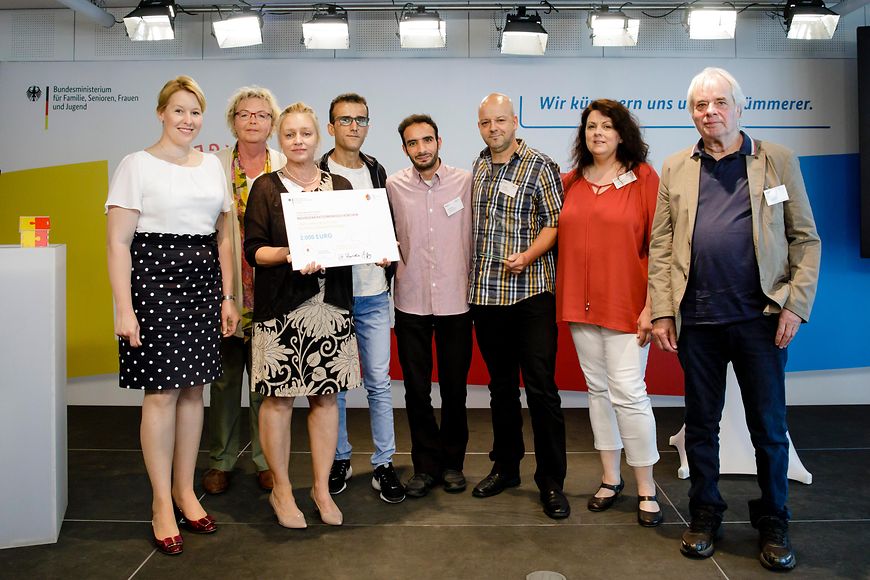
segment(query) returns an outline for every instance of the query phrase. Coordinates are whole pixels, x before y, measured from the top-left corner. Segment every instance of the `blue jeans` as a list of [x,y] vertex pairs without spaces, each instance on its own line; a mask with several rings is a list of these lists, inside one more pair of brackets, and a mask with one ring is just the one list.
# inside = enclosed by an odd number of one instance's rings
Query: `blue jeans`
[[787,350],[777,348],[774,343],[778,320],[778,316],[761,316],[752,320],[728,324],[683,326],[678,341],[678,355],[685,374],[685,446],[690,470],[691,486],[689,493],[691,514],[703,508],[720,514],[728,508],[718,489],[719,473],[719,424],[724,404],[727,363],[732,362],[741,392],[747,424],[756,457],[757,477],[762,499],[750,502],[751,512],[756,516],[772,515],[788,521],[790,514],[787,506],[788,484],[787,477],[789,453],[787,436],[784,370],[787,359]]
[[[388,294],[385,292],[379,295],[354,297],[353,315],[362,369],[362,378],[367,394],[373,443],[375,450],[371,458],[372,465],[376,466],[391,461],[395,450],[395,442],[391,385],[389,373],[390,355],[390,303]],[[350,459],[352,447],[348,439],[346,416],[346,393],[338,393],[339,420],[339,429],[335,460]]]

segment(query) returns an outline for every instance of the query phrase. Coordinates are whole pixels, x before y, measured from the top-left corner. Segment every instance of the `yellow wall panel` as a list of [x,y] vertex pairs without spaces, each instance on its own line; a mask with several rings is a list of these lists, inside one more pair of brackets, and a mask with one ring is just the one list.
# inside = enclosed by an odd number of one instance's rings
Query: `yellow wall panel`
[[[50,243],[67,245],[67,371],[69,378],[118,372],[117,346],[113,333],[112,300],[106,265],[105,220],[103,207],[108,189],[108,161],[99,161],[4,173],[0,174],[0,244],[19,244],[18,215],[46,215],[51,217]],[[14,308],[18,305],[2,305],[6,308]]]

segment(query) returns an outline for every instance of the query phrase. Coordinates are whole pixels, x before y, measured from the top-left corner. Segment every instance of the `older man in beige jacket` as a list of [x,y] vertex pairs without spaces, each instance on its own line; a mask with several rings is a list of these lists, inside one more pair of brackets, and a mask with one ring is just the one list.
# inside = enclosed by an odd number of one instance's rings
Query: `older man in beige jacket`
[[760,561],[767,569],[786,570],[795,567],[795,556],[788,537],[787,479],[788,457],[784,375],[788,346],[801,324],[809,319],[818,280],[821,246],[798,162],[793,153],[781,146],[752,139],[738,127],[745,98],[738,83],[726,70],[707,68],[694,78],[688,92],[689,109],[701,138],[696,145],[672,155],[664,162],[650,248],[649,280],[654,342],[664,351],[677,353],[685,374],[686,446],[691,478],[690,497],[691,526],[682,536],[681,552],[688,557],[705,558],[713,554],[727,504],[719,493],[718,428],[723,406],[727,365],[732,362],[741,390],[752,443],[755,448],[760,498],[750,501],[750,520],[760,533]]

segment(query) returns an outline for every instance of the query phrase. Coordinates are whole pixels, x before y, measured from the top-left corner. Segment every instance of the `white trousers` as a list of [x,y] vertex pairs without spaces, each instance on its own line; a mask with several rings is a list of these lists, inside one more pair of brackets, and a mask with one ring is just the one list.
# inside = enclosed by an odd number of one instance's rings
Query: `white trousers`
[[636,335],[617,331],[590,324],[571,323],[569,325],[577,354],[588,388],[589,410],[595,448],[600,451],[625,449],[626,461],[631,467],[643,467],[655,464],[659,458],[656,442],[655,420],[644,380],[649,349],[649,345],[642,348],[638,346]]

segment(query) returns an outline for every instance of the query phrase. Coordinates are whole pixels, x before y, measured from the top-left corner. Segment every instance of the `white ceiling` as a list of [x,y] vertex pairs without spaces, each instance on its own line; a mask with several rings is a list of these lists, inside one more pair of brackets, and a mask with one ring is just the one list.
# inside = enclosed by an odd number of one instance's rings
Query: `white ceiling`
[[[0,0],[0,9],[33,9],[56,8],[67,8],[63,4],[55,0]],[[176,0],[176,3],[182,6],[190,6],[240,4],[244,4],[237,0]],[[318,0],[248,0],[249,4],[255,7],[265,4],[311,4]],[[120,7],[134,7],[138,4],[138,0],[107,0],[95,3],[109,8]],[[398,2],[399,8],[404,2]]]
[[[327,1],[341,5],[341,0],[248,0],[244,1],[240,0],[176,0],[177,4],[185,7],[235,4],[239,5],[247,3],[256,8],[263,5],[278,4],[286,5],[291,4],[310,5],[314,3]],[[28,9],[67,8],[62,3],[56,0],[0,0],[0,10],[9,9]],[[512,8],[517,5],[525,5],[534,10],[547,10],[538,0],[472,0],[473,5],[492,4],[493,8]],[[827,0],[826,5],[841,14],[846,14],[870,4],[870,0]],[[684,0],[632,0],[625,9],[632,10],[632,3],[635,9],[641,9],[644,4],[671,5],[681,5]],[[123,7],[135,7],[139,0],[96,0],[95,4],[110,8]],[[758,0],[766,4],[785,4],[786,0]],[[392,0],[396,5],[396,9],[400,9],[405,2],[404,0]],[[427,5],[426,0],[416,0],[416,4]],[[610,2],[614,6],[622,4],[624,0]],[[559,0],[551,0],[558,9],[560,3]],[[354,0],[354,3],[363,3],[368,0]],[[438,0],[433,0],[428,4],[438,4]],[[598,4],[599,0],[589,0],[593,4]],[[379,4],[385,4],[384,0],[380,0]],[[608,4],[604,0],[601,4]],[[449,3],[458,3],[453,0]]]

